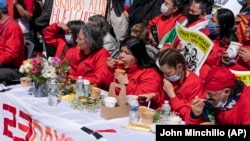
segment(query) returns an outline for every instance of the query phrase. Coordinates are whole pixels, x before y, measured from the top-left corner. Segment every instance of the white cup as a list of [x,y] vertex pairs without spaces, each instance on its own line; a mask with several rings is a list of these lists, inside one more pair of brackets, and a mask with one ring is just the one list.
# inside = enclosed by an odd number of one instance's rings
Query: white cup
[[128,95],[126,96],[127,102],[129,105],[133,100],[137,100],[138,98],[138,96],[134,95]]
[[117,99],[114,97],[109,96],[104,98],[104,103],[106,107],[111,107],[109,108],[115,107],[116,103],[117,103]]
[[237,56],[239,48],[243,45],[241,44],[240,43],[231,41],[227,49],[228,54],[231,59],[233,59]]

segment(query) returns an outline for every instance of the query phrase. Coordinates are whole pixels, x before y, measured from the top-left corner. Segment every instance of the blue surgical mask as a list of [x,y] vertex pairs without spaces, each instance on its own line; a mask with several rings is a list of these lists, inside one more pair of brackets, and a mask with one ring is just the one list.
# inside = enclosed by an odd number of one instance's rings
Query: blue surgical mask
[[164,3],[161,5],[161,9],[160,10],[163,15],[166,15],[167,14],[169,9],[168,8]]
[[166,79],[172,82],[176,82],[176,81],[180,80],[181,76],[182,75],[175,74],[175,75],[168,77],[166,77]]
[[238,0],[238,3],[242,5],[244,5],[246,3],[245,0]]
[[217,35],[218,34],[217,27],[218,27],[220,26],[211,22],[209,22],[207,26],[207,27],[212,35]]
[[73,44],[72,35],[66,34],[65,35],[65,39],[68,44],[72,45]]

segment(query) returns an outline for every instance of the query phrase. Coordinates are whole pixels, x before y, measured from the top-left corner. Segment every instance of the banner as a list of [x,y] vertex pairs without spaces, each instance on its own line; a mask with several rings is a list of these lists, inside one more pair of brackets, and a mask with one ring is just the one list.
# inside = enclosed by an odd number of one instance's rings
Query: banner
[[229,9],[233,12],[235,16],[239,13],[241,8],[242,8],[242,5],[236,0],[214,0],[213,13],[215,13],[217,9],[221,8],[225,8]]
[[178,23],[177,22],[176,29],[177,34],[181,41],[183,48],[182,54],[184,55],[188,64],[189,69],[193,71],[198,75],[199,75],[199,71],[202,66],[203,65],[213,46],[213,42],[203,33],[199,31],[191,29],[184,27]]
[[81,20],[85,22],[87,22],[88,18],[93,15],[100,14],[104,16],[105,16],[107,3],[107,0],[54,0],[51,16],[50,20],[50,24],[59,22],[66,23],[69,21],[74,20]]
[[0,118],[0,129],[1,133],[0,137],[0,141],[80,141],[84,140],[89,141],[98,141],[92,134],[89,134],[81,130],[82,126],[72,121],[61,118],[43,113],[38,112],[35,108],[28,105],[24,103],[18,97],[14,96],[10,93],[0,93],[0,103],[1,107]]
[[247,86],[250,86],[250,71],[239,71],[231,70],[231,72],[237,76],[237,78],[238,76],[240,80],[244,82]]

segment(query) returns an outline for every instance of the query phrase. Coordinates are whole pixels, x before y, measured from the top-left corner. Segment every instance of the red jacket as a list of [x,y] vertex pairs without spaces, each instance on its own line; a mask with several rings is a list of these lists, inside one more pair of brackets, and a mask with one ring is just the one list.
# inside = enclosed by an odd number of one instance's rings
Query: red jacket
[[[200,70],[200,72],[199,76],[203,79],[205,78],[207,74],[210,69],[217,66],[221,66],[222,65],[221,62],[223,52],[226,51],[228,45],[225,45],[219,44],[219,40],[218,39],[214,39],[216,40],[213,40],[214,45],[211,51],[203,65]],[[236,59],[237,60],[236,63],[228,66],[226,67],[233,70],[243,71],[246,71],[250,69],[250,65],[249,64],[244,62],[237,56]],[[250,60],[249,59],[248,63],[250,64]]]
[[103,87],[103,83],[102,78],[107,76],[105,76],[103,75],[104,71],[105,70],[107,65],[106,62],[107,58],[111,56],[110,55],[108,51],[104,48],[102,48],[96,52],[92,53],[84,58],[82,58],[82,60],[78,65],[76,71],[77,72],[71,72],[70,75],[71,75],[75,78],[73,79],[77,79],[78,76],[82,76],[84,80],[85,79],[89,80],[91,84],[96,84],[97,86],[97,87],[101,88]]
[[163,101],[165,100],[169,100],[171,108],[171,111],[174,111],[180,114],[180,117],[188,124],[194,124],[200,121],[193,120],[190,115],[191,111],[190,105],[193,99],[197,96],[200,98],[204,98],[206,97],[204,89],[202,80],[194,73],[192,71],[188,71],[190,72],[185,81],[181,84],[180,85],[180,81],[178,81],[175,83],[173,83],[173,87],[175,88],[176,97],[170,99],[164,90],[163,97],[164,97]]
[[216,124],[223,125],[250,125],[250,101],[250,95],[249,97],[250,92],[250,88],[249,88],[246,86],[245,85],[241,95],[240,96],[239,100],[236,103],[232,109],[228,110],[217,110],[215,114],[215,116]]
[[[15,19],[20,18],[20,15],[16,9],[14,4],[13,1],[14,0],[6,0],[8,7],[8,13],[10,17],[15,18]],[[23,5],[25,10],[31,14],[32,16],[34,12],[34,1],[32,0],[22,0],[24,5]]]
[[[152,103],[151,107],[155,109],[161,106],[161,97],[160,92],[162,88],[163,83],[162,81],[163,79],[161,75],[153,68],[146,68],[142,69],[140,68],[136,65],[133,65],[126,69],[126,74],[127,72],[129,82],[126,87],[126,94],[129,95],[137,95],[151,93],[156,93],[156,96]],[[114,77],[114,69],[109,69],[111,68],[107,69],[106,70],[104,74],[105,78],[104,77],[104,82],[109,86],[111,82],[117,82],[115,78]],[[148,105],[145,103],[139,103],[142,105]]]
[[[57,23],[55,23],[47,27],[46,28],[44,32],[44,39],[47,44],[51,45],[51,46],[56,48],[56,51],[55,56],[59,57],[61,60],[61,62],[66,61],[68,60],[71,67],[71,71],[75,72],[77,67],[80,62],[81,58],[83,58],[83,54],[81,54],[79,48],[78,50],[77,46],[67,46],[67,44],[64,37],[64,34],[59,34],[59,31],[62,30],[61,28],[57,26]],[[67,47],[69,48],[66,51],[66,52],[64,50],[66,46]]]
[[[5,27],[3,27],[5,23],[13,19],[9,17],[5,20],[5,22],[0,24],[0,30],[2,30],[2,32],[0,36],[0,63],[6,66],[19,68],[23,61],[24,61],[26,57],[25,58],[24,40],[22,31],[17,22],[13,20]],[[1,29],[4,28],[3,30]]]
[[152,25],[156,24],[157,26],[158,31],[158,35],[159,41],[161,41],[165,34],[171,30],[171,29],[175,27],[177,21],[181,23],[182,22],[187,18],[182,14],[179,14],[173,17],[174,18],[169,18],[165,16],[162,14],[160,14],[160,15],[156,17],[150,21],[149,20],[149,24],[148,27],[150,32],[151,30]]

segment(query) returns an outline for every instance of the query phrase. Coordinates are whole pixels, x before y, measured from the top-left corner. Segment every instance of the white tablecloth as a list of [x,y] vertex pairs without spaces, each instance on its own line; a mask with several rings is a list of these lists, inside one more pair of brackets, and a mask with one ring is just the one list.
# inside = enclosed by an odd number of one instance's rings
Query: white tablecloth
[[147,141],[154,141],[155,139],[155,134],[149,132],[145,132],[127,129],[120,127],[123,125],[127,125],[128,123],[128,117],[108,120],[103,119],[100,115],[100,111],[98,112],[93,113],[85,111],[81,111],[71,108],[69,103],[65,101],[61,101],[57,106],[49,106],[48,103],[48,97],[38,98],[37,98],[30,94],[29,93],[30,88],[26,88],[22,87],[19,85],[14,85],[10,91],[5,92],[5,93],[11,94],[19,98],[33,109],[43,114],[47,114],[66,119],[70,121],[69,123],[74,122],[80,125],[80,126],[84,126],[89,128],[93,130],[112,129],[116,130],[116,133],[111,133],[103,132],[101,133],[107,140],[112,141]]

